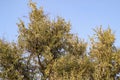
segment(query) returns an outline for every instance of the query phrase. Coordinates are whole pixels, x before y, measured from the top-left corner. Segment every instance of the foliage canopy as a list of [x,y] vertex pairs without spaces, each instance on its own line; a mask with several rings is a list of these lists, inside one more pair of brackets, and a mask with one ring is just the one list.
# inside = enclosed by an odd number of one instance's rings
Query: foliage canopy
[[4,80],[117,80],[120,78],[116,76],[120,71],[120,51],[114,44],[115,40],[115,36],[109,27],[107,30],[103,30],[102,27],[101,27],[94,29],[95,34],[94,35],[94,36],[90,38],[91,43],[90,44],[90,48],[88,53],[87,48],[87,42],[83,42],[85,41],[80,39],[75,35],[69,32],[71,27],[70,23],[65,21],[62,17],[58,17],[54,20],[49,19],[48,15],[45,14],[42,8],[37,8],[35,4],[31,2],[30,3],[31,9],[31,13],[29,14],[29,18],[30,22],[26,26],[24,21],[20,20],[18,24],[19,33],[18,40],[15,44],[15,42],[10,43],[2,39],[0,39],[0,78]]

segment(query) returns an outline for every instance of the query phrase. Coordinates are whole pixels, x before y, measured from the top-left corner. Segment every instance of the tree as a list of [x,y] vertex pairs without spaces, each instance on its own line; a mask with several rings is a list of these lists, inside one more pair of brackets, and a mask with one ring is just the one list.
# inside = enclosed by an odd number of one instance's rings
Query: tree
[[[7,80],[5,79],[10,80],[23,80],[21,79],[27,80],[32,77],[29,76],[30,73],[26,70],[27,68],[26,69],[26,64],[24,64],[21,56],[22,52],[17,46],[15,43],[9,43],[4,40],[0,40],[0,76],[1,78]],[[25,71],[27,72],[24,72]]]
[[119,59],[118,58],[114,59],[116,58],[114,57],[119,55],[119,51],[116,51],[116,49],[114,45],[115,37],[110,28],[109,28],[106,30],[102,30],[102,27],[101,27],[99,28],[98,28],[94,30],[96,33],[94,37],[92,38],[91,39],[91,47],[90,52],[91,58],[93,62],[95,71],[94,72],[93,77],[94,75],[95,80],[102,80],[100,79],[107,80],[114,80],[117,72],[118,73],[119,73],[118,68],[119,67],[115,65],[119,65],[118,62]]
[[10,43],[2,39],[0,41],[0,78],[4,80],[116,80],[118,76],[116,76],[120,71],[120,50],[114,45],[115,39],[115,37],[110,28],[106,29],[108,30],[103,30],[102,27],[94,29],[95,33],[94,36],[90,38],[91,44],[90,43],[90,48],[87,52],[87,42],[86,42],[70,32],[71,25],[70,22],[66,22],[63,18],[59,17],[58,16],[55,20],[51,20],[44,12],[42,8],[37,8],[35,4],[32,2],[30,2],[31,12],[29,15],[29,23],[25,26],[25,22],[21,20],[18,24],[19,33],[18,37],[18,41],[16,43],[14,42]]
[[65,22],[65,20],[59,17],[58,16],[57,20],[50,21],[47,16],[48,15],[45,15],[42,9],[37,9],[36,5],[32,3],[30,3],[31,7],[32,7],[32,11],[30,15],[30,24],[29,22],[28,27],[25,27],[24,22],[22,21],[18,24],[19,28],[19,33],[18,43],[21,48],[22,49],[26,51],[24,52],[29,53],[26,55],[30,55],[28,57],[28,64],[33,64],[31,65],[37,68],[35,69],[38,69],[39,74],[41,74],[43,78],[48,78],[50,75],[50,71],[48,76],[47,74],[46,76],[45,72],[46,68],[50,65],[52,65],[55,61],[55,60],[59,58],[60,56],[65,55],[65,52],[67,52],[68,42],[72,37],[74,35],[70,34],[70,23]]

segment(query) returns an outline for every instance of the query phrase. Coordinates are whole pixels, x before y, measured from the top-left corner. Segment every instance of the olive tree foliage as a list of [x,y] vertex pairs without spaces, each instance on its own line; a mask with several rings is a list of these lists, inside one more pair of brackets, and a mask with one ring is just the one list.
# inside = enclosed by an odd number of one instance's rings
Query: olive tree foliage
[[79,40],[77,36],[74,36],[74,35],[70,33],[70,24],[69,22],[65,22],[65,20],[59,17],[55,20],[50,20],[44,13],[42,9],[38,9],[35,4],[31,3],[32,10],[30,15],[30,21],[27,27],[25,25],[23,21],[20,21],[19,25],[18,23],[19,29],[19,34],[18,43],[21,48],[29,55],[28,58],[28,65],[31,64],[38,70],[38,73],[36,74],[41,74],[42,78],[45,79],[50,78],[54,70],[53,71],[54,66],[59,60],[60,59],[65,55],[73,54],[71,55],[80,57],[81,54],[82,56],[86,49],[86,43]]
[[120,59],[118,58],[120,54],[119,50],[117,50],[114,44],[115,40],[115,37],[110,28],[106,29],[108,30],[103,30],[100,26],[100,28],[98,28],[94,30],[96,34],[91,38],[91,44],[90,55],[92,62],[94,65],[94,70],[95,70],[93,74],[94,79],[97,80],[114,80],[116,76],[117,75],[115,74],[120,72],[119,68],[120,70],[120,62],[119,64]]
[[2,39],[0,41],[0,78],[4,80],[23,80],[21,79],[27,80],[33,77],[30,75],[29,69],[27,69],[27,66],[24,62],[24,60],[21,56],[22,52],[23,53],[20,48],[15,44],[17,43],[9,43]]
[[103,30],[102,27],[94,29],[95,34],[90,39],[91,43],[90,44],[90,48],[87,52],[87,45],[89,45],[77,36],[71,33],[70,30],[71,26],[70,22],[66,22],[63,18],[59,17],[58,16],[55,20],[51,20],[44,12],[42,8],[37,8],[35,4],[32,2],[30,2],[31,11],[29,15],[29,22],[26,26],[25,22],[21,20],[18,24],[19,35],[18,36],[18,40],[15,44],[15,42],[10,43],[2,39],[0,39],[0,78],[3,80],[114,80],[118,79],[116,75],[120,72],[120,50],[116,48],[114,44],[115,40],[115,37],[113,33],[109,27],[107,30]]
[[[9,45],[10,44],[4,41],[0,40],[0,65],[1,71],[0,76],[4,78],[11,79],[11,80],[15,78],[16,77],[18,80],[18,75],[20,74],[17,70],[18,66],[17,68],[17,63],[20,57],[19,54],[15,48],[17,47],[13,46]],[[16,66],[16,70],[14,70],[15,68]],[[8,77],[10,77],[11,75],[11,78]],[[12,56],[11,54],[12,52]],[[13,74],[14,76],[12,76]],[[17,56],[14,56],[15,55]]]

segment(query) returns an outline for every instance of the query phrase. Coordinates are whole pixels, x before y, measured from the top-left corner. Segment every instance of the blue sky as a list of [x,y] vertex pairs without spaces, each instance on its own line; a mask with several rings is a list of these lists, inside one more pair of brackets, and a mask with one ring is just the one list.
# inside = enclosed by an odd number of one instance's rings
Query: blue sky
[[[42,6],[47,14],[49,14],[50,17],[55,18],[56,16],[60,16],[64,18],[65,18],[66,21],[70,21],[72,25],[71,32],[78,34],[79,37],[85,39],[85,41],[89,41],[88,39],[88,35],[91,35],[92,37],[93,31],[92,29],[101,25],[102,25],[105,30],[109,24],[111,29],[112,29],[116,36],[116,45],[119,46],[120,42],[120,0],[32,0],[36,2],[37,2],[38,7]],[[18,32],[16,23],[19,22],[19,18],[25,20],[27,19],[22,16],[28,16],[30,10],[28,6],[28,0],[1,0],[0,3],[0,37],[6,37],[4,38],[10,41],[14,40],[16,41]]]

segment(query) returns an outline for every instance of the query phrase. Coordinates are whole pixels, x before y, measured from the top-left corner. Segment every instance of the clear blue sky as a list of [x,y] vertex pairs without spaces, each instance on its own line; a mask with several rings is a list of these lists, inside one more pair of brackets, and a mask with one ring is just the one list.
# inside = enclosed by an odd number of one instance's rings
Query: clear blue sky
[[[92,29],[98,26],[103,25],[104,30],[105,29],[110,25],[111,28],[115,34],[117,39],[116,41],[117,47],[120,43],[120,0],[32,0],[38,3],[39,8],[41,6],[44,8],[45,12],[49,14],[49,16],[53,17],[60,16],[71,22],[72,26],[71,32],[76,33],[77,33],[80,38],[84,38],[87,42],[88,40],[88,35],[92,35],[93,33]],[[22,16],[28,16],[30,10],[27,4],[28,4],[28,0],[1,0],[0,3],[0,37],[4,37],[3,36],[8,40],[10,41],[18,39],[17,38],[17,27],[16,23],[20,21],[18,19],[20,18],[25,20],[26,19]]]

